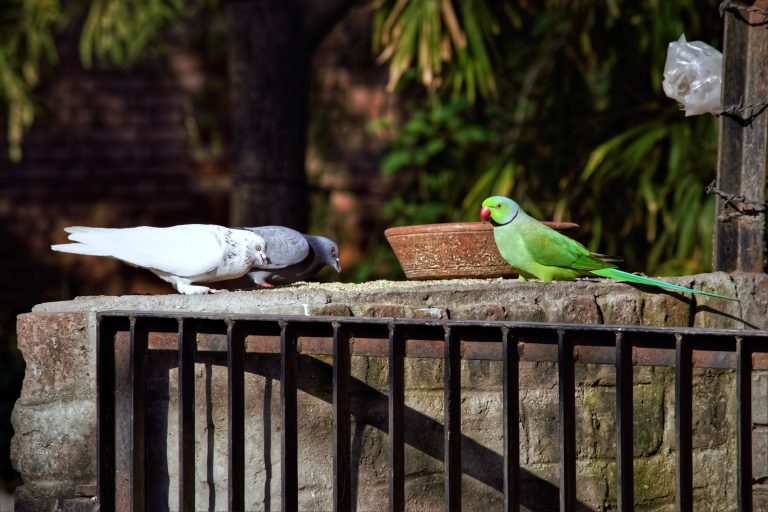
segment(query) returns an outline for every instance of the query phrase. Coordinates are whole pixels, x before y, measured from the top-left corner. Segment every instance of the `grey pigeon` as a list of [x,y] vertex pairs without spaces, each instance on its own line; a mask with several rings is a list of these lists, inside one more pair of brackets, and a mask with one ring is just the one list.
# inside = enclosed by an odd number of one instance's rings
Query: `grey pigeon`
[[256,264],[248,276],[255,284],[267,287],[278,285],[288,284],[306,279],[314,275],[326,265],[330,266],[340,272],[339,249],[336,243],[329,239],[324,237],[303,234],[289,228],[277,226],[243,228],[264,237],[268,248],[267,257],[267,264]]
[[244,275],[256,264],[266,264],[266,240],[256,233],[214,225],[190,224],[163,228],[148,227],[116,228],[69,227],[64,230],[70,234],[69,239],[77,243],[50,246],[53,250],[78,254],[113,257],[130,265],[147,269],[174,287],[180,294],[191,294],[217,293],[228,290],[216,290],[203,286],[190,285],[194,282],[211,282],[234,279]]
[[310,247],[309,243],[303,234],[293,229],[281,226],[262,226],[258,227],[242,228],[248,231],[255,233],[265,239],[268,249],[266,255],[267,259],[266,263],[255,265],[262,269],[275,269],[282,268],[302,262],[310,253]]

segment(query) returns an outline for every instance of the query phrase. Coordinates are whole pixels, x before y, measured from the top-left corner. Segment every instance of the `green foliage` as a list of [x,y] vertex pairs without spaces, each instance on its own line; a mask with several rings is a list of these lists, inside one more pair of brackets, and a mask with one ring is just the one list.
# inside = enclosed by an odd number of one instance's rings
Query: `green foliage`
[[42,63],[56,63],[57,57],[52,33],[62,14],[58,0],[8,0],[0,4],[0,102],[6,109],[8,145],[10,158],[16,161],[21,158],[21,141],[24,133],[32,124],[35,112],[35,104],[32,91],[39,84]]
[[394,225],[428,223],[457,218],[459,213],[452,208],[461,201],[474,176],[464,171],[476,165],[475,159],[490,142],[494,134],[475,118],[475,111],[466,99],[453,100],[442,103],[436,96],[428,103],[414,108],[411,116],[397,132],[386,155],[381,159],[380,168],[384,174],[395,174],[403,192],[389,202],[382,214]]
[[[455,11],[464,13],[463,7],[495,14],[478,29],[488,61],[480,59],[501,95],[472,95],[468,87],[432,87],[427,104],[413,109],[380,162],[382,173],[396,172],[396,179],[412,180],[405,194],[391,202],[393,222],[476,220],[480,201],[490,194],[510,195],[539,219],[571,220],[581,225],[580,238],[594,250],[624,256],[627,269],[655,274],[690,273],[709,270],[714,202],[703,190],[715,173],[717,144],[716,119],[708,115],[686,119],[660,89],[667,45],[685,32],[689,40],[701,39],[717,47],[722,29],[716,1],[696,2],[692,0],[658,1],[567,2],[557,1],[502,3],[452,0]],[[471,123],[484,129],[481,141],[463,147],[457,156],[447,152],[457,138],[447,126],[415,139],[413,134],[437,103],[455,101],[458,91],[466,106],[459,110],[460,126]],[[408,24],[421,27],[417,15],[427,16],[426,0],[383,2],[382,15],[412,16]],[[466,76],[467,64],[458,54],[441,62],[440,72],[447,82],[456,83],[453,77]],[[395,49],[390,60],[390,77],[407,77],[410,68],[424,74],[420,59],[399,57],[411,66],[394,70]],[[401,45],[415,55],[424,48],[404,40]],[[463,31],[469,33],[467,17],[457,16]],[[422,5],[422,10],[408,10],[412,3]],[[443,138],[443,148],[433,138]],[[451,164],[445,157],[460,158]]]
[[95,58],[99,63],[125,66],[133,64],[144,55],[154,38],[161,28],[178,19],[185,6],[184,0],[91,0],[80,38],[80,59],[86,67],[91,67]]
[[37,110],[34,94],[46,65],[51,66],[58,62],[54,35],[65,28],[75,19],[84,19],[80,41],[80,57],[85,67],[91,67],[95,60],[104,65],[130,66],[145,55],[161,29],[180,19],[183,13],[192,14],[200,6],[217,0],[196,0],[190,4],[182,0],[83,0],[66,3],[66,8],[57,0],[6,0],[0,3],[0,107],[5,111],[10,158],[15,161],[21,160],[21,143],[24,133],[32,126]]
[[432,91],[447,83],[455,96],[463,92],[472,102],[479,95],[484,98],[495,98],[498,94],[494,67],[491,62],[489,43],[499,29],[495,16],[487,2],[476,0],[398,0],[394,2],[380,2],[374,17],[374,50],[380,53],[379,61],[389,61],[389,76],[388,90],[393,91],[406,76],[408,71],[415,69],[422,84]]

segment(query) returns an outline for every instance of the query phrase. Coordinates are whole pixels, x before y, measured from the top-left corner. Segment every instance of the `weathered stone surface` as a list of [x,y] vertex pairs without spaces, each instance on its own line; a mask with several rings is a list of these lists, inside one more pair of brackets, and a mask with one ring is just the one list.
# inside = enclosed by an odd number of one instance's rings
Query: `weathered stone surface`
[[655,325],[662,326],[666,325],[675,326],[687,326],[691,324],[692,320],[692,307],[690,299],[681,299],[680,296],[660,292],[659,294],[647,296],[643,301],[642,325]]
[[675,468],[674,453],[670,454],[659,454],[643,458],[636,458],[633,465],[635,482],[634,486],[636,506],[641,509],[656,510],[656,507],[665,505],[674,507],[675,489]]
[[308,308],[308,314],[315,316],[338,316],[343,317],[352,315],[352,311],[349,305],[339,303],[332,303],[318,306],[312,306]]
[[[73,497],[75,484],[93,482],[95,469],[94,340],[95,312],[113,310],[249,313],[482,320],[537,321],[727,327],[768,325],[768,275],[714,273],[669,281],[739,296],[740,303],[649,290],[607,280],[547,283],[492,280],[304,285],[210,296],[149,296],[93,297],[36,306],[33,313],[19,317],[19,343],[27,363],[27,378],[14,414],[14,460],[26,483],[17,493],[18,510],[48,510],[55,501]],[[469,359],[461,362],[463,487],[465,506],[501,506],[502,442],[501,362]],[[408,508],[414,510],[441,508],[443,497],[443,359],[409,357],[406,361],[406,463]],[[674,369],[635,367],[634,408],[636,498],[639,509],[668,510],[674,504]],[[733,371],[696,370],[694,382],[694,430],[696,498],[706,503],[701,510],[732,509],[735,468]],[[558,380],[556,363],[520,363],[520,415],[523,504],[538,510],[556,508],[559,454]],[[610,365],[576,365],[579,501],[597,511],[615,506],[615,369]],[[246,502],[253,510],[279,507],[280,445],[279,354],[249,354],[246,360]],[[387,358],[352,356],[352,446],[354,493],[361,511],[379,508],[387,496]],[[331,357],[299,355],[299,496],[301,509],[321,510],[331,508],[332,474]],[[195,365],[196,503],[214,509],[226,509],[227,395],[225,359],[211,356],[210,362]],[[175,509],[178,467],[177,376],[173,355],[169,353],[153,362],[148,382],[149,458],[152,487],[152,510]],[[759,482],[768,477],[768,425],[766,372],[754,376],[754,473]],[[718,477],[725,467],[729,477]]]
[[52,481],[38,479],[31,482],[26,482],[23,486],[16,489],[15,494],[15,512],[38,512],[42,511],[47,512],[55,509],[53,508],[57,501],[57,496],[63,496],[72,497],[74,493],[75,484],[74,480],[60,477]]
[[12,441],[12,458],[19,473],[33,477],[51,479],[56,476],[67,475],[81,481],[95,478],[95,432],[96,422],[95,399],[43,404],[30,407],[17,407],[14,411],[12,419],[16,434]]
[[735,385],[734,372],[730,370],[712,369],[694,369],[693,394],[694,405],[693,412],[693,448],[712,448],[727,443],[729,436],[729,430],[728,419],[736,414],[734,393]]
[[505,305],[505,320],[523,322],[540,322],[545,321],[545,314],[543,308],[538,304],[531,302],[520,302],[515,304],[509,304]]
[[586,296],[567,296],[561,299],[556,299],[546,304],[545,317],[546,321],[551,322],[594,324],[602,323],[597,303],[594,297]]
[[598,304],[600,308],[603,321],[606,324],[626,324],[633,325],[642,323],[642,316],[643,304],[637,294],[612,294],[598,299]]
[[753,461],[753,478],[758,481],[768,482],[768,426],[759,426],[754,428],[752,433],[753,439],[753,447],[752,451]]
[[755,424],[764,425],[768,425],[768,372],[764,371],[754,372],[752,378],[753,408],[753,420]]
[[89,341],[93,336],[93,331],[89,332],[88,318],[85,314],[73,312],[65,314],[27,314],[19,315],[17,323],[18,346],[23,355],[26,365],[25,377],[19,405],[32,406],[54,400],[63,401],[95,396],[95,354]]
[[460,306],[450,309],[450,318],[457,320],[505,320],[505,313],[504,309],[501,305],[487,304],[476,304],[478,305]]
[[11,445],[11,458],[16,469],[23,475],[24,485],[16,491],[17,510],[48,510],[57,499],[70,497],[75,484],[86,483],[95,479],[95,354],[93,349],[94,323],[83,313],[71,312],[62,314],[48,313],[19,315],[17,324],[18,344],[26,363],[26,372],[21,394],[11,418],[15,433]]

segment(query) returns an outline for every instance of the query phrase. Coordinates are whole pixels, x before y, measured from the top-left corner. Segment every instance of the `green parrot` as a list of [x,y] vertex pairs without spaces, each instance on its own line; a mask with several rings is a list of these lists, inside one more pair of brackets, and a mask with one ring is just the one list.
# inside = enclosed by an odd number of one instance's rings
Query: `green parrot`
[[592,274],[597,276],[615,279],[643,285],[657,286],[679,291],[738,301],[737,299],[717,294],[676,285],[619,270],[613,263],[622,260],[595,253],[592,253],[580,243],[548,227],[526,214],[514,200],[500,196],[492,196],[483,201],[480,216],[482,221],[490,221],[494,228],[494,239],[502,257],[519,271],[520,279],[537,278],[543,281],[562,280],[571,280]]

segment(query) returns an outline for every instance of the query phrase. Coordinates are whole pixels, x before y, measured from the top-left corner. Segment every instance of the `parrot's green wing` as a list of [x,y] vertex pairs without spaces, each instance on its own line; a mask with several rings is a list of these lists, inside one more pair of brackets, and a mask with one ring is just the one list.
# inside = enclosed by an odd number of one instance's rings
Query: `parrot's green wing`
[[615,266],[602,260],[591,253],[588,249],[578,242],[532,219],[536,224],[530,223],[527,227],[522,227],[521,234],[526,242],[526,246],[532,258],[537,262],[542,265],[573,269],[587,272],[594,270],[613,267]]

